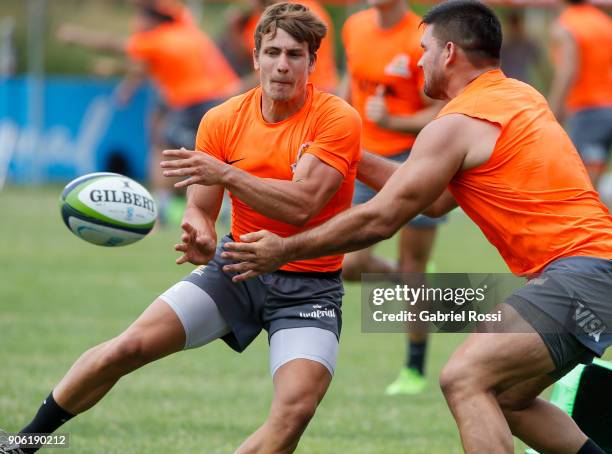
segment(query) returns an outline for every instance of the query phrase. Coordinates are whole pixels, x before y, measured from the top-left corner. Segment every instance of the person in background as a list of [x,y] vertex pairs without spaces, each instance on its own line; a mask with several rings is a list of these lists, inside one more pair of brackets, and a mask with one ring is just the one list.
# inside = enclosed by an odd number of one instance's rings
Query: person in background
[[[342,32],[347,62],[347,74],[342,84],[343,89],[341,95],[355,107],[360,114],[363,122],[363,147],[365,151],[399,162],[406,161],[418,132],[434,118],[442,104],[434,102],[423,93],[423,72],[417,65],[422,53],[419,41],[422,33],[419,29],[421,18],[412,11],[404,0],[369,0],[370,8],[350,16],[345,23]],[[422,215],[415,218],[402,229],[399,242],[399,266],[373,255],[371,247],[347,254],[343,266],[343,278],[348,281],[360,281],[362,273],[404,273],[409,280],[421,280],[409,284],[417,286],[423,283],[418,273],[424,273],[432,252],[438,225],[443,219],[435,219]],[[427,333],[414,331],[408,334],[406,360],[396,380],[386,388],[386,394],[418,394],[425,388],[427,382],[424,377],[427,340]],[[375,192],[360,182],[356,182],[353,204],[363,204],[374,196]]]
[[172,184],[162,177],[158,169],[162,149],[167,148],[193,148],[195,135],[201,117],[207,110],[240,91],[242,86],[240,80],[213,41],[202,31],[195,26],[195,22],[184,7],[168,8],[170,4],[167,0],[160,7],[156,2],[136,2],[136,14],[131,24],[133,31],[132,35],[126,40],[110,35],[69,24],[60,27],[58,38],[65,42],[80,45],[101,51],[125,54],[130,59],[127,71],[117,90],[117,100],[123,104],[128,103],[136,89],[145,80],[150,78],[160,95],[161,105],[156,108],[152,120],[153,149],[151,154],[150,179],[159,208],[161,225],[166,221],[168,204],[172,195]]
[[551,108],[560,122],[566,120],[566,129],[582,158],[596,189],[606,169],[612,144],[612,18],[594,6],[582,0],[565,0],[563,8],[552,30],[552,52],[555,71],[549,98]]
[[501,68],[506,76],[512,78],[528,83],[532,85],[533,77],[530,73],[534,66],[538,64],[541,56],[541,52],[536,41],[530,38],[525,29],[524,13],[521,9],[520,11],[513,11],[507,16],[506,27],[501,52]]

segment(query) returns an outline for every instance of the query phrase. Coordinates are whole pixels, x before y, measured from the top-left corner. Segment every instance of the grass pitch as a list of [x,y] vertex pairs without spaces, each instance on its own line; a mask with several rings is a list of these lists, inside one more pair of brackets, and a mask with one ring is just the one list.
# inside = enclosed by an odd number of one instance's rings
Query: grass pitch
[[[15,432],[28,422],[43,399],[79,355],[88,348],[121,332],[156,296],[191,270],[191,266],[175,266],[173,245],[179,234],[178,229],[157,231],[137,244],[115,249],[94,246],[77,239],[63,225],[57,207],[58,187],[38,189],[9,188],[0,194],[0,360],[0,428]],[[265,419],[271,396],[266,335],[262,335],[240,356],[220,342],[158,361],[122,379],[103,401],[59,430],[70,433],[71,450],[48,450],[60,453],[231,452]],[[462,339],[462,335],[441,334],[432,336],[427,367],[430,384],[424,393],[415,397],[386,397],[383,388],[394,379],[405,354],[403,334],[362,334],[360,326],[360,294],[358,285],[347,285],[341,346],[336,376],[328,393],[297,449],[301,453],[461,453],[458,433],[437,385],[437,377],[443,364]],[[490,272],[507,270],[495,251],[465,216],[454,212],[450,223],[441,228],[434,257],[438,272]],[[379,253],[394,257],[394,240],[379,246]]]

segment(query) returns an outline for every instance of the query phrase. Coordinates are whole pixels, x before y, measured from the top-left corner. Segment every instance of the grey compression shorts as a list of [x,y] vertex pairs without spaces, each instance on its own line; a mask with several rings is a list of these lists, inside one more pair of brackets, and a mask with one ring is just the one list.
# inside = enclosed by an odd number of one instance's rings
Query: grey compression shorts
[[339,273],[300,273],[278,272],[261,276],[242,283],[233,283],[230,275],[223,272],[221,267],[227,262],[220,258],[221,246],[231,238],[224,237],[213,260],[206,266],[198,267],[182,281],[176,284],[160,296],[175,312],[183,325],[186,335],[186,348],[196,348],[221,337],[235,351],[243,351],[264,328],[268,333],[270,345],[270,366],[273,374],[282,364],[297,358],[309,359],[321,363],[333,374],[336,362],[341,324],[341,303],[343,288]]

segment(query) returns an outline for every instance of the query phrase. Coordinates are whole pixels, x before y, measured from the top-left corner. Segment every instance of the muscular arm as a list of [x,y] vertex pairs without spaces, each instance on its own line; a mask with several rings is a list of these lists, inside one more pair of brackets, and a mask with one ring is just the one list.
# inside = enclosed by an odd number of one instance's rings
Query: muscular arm
[[[362,158],[359,164],[357,178],[368,186],[377,191],[382,188],[393,174],[401,167],[400,163],[382,157],[369,152],[363,152]],[[435,202],[422,212],[431,217],[440,217],[452,210],[458,205],[449,190],[445,190]]]
[[564,104],[572,84],[576,76],[579,63],[579,59],[578,50],[574,39],[568,30],[557,24],[553,29],[552,34],[553,44],[559,51],[558,59],[555,63],[555,71],[549,95],[549,102],[551,109],[559,121],[563,121],[564,111]]
[[338,190],[343,180],[342,174],[313,155],[307,153],[301,157],[298,163],[292,180],[262,179],[234,167],[228,170],[222,183],[226,188],[256,211],[268,217],[295,225],[302,226],[318,213]]
[[180,243],[175,245],[175,250],[183,254],[176,261],[177,265],[188,262],[199,265],[207,263],[214,256],[217,239],[215,224],[222,203],[223,187],[219,186],[205,186],[195,185],[187,188],[187,205],[181,225],[183,232]]
[[161,167],[166,169],[163,174],[167,177],[190,177],[175,184],[177,188],[193,185],[220,185],[226,188],[256,211],[270,218],[298,226],[302,226],[318,213],[337,191],[343,180],[343,175],[334,168],[320,160],[312,154],[306,152],[297,164],[292,181],[285,180],[261,178],[223,162],[207,153],[185,150],[164,150],[164,157],[180,158],[172,161],[162,161]]

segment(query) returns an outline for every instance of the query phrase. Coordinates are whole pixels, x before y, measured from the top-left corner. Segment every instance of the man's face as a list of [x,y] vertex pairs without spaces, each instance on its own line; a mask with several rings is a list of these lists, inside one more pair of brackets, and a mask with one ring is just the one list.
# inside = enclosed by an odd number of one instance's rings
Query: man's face
[[305,92],[308,78],[314,67],[310,62],[308,46],[306,42],[298,42],[284,30],[277,28],[274,38],[271,34],[263,36],[260,50],[258,56],[254,51],[254,63],[255,69],[260,71],[260,81],[264,95],[274,101],[286,102],[295,99],[300,99]]
[[427,25],[421,40],[421,46],[424,52],[417,65],[423,69],[424,75],[424,91],[427,96],[433,99],[446,99],[445,93],[447,85],[447,77],[445,73],[444,57],[443,59],[444,50],[439,41],[433,35],[433,25]]

